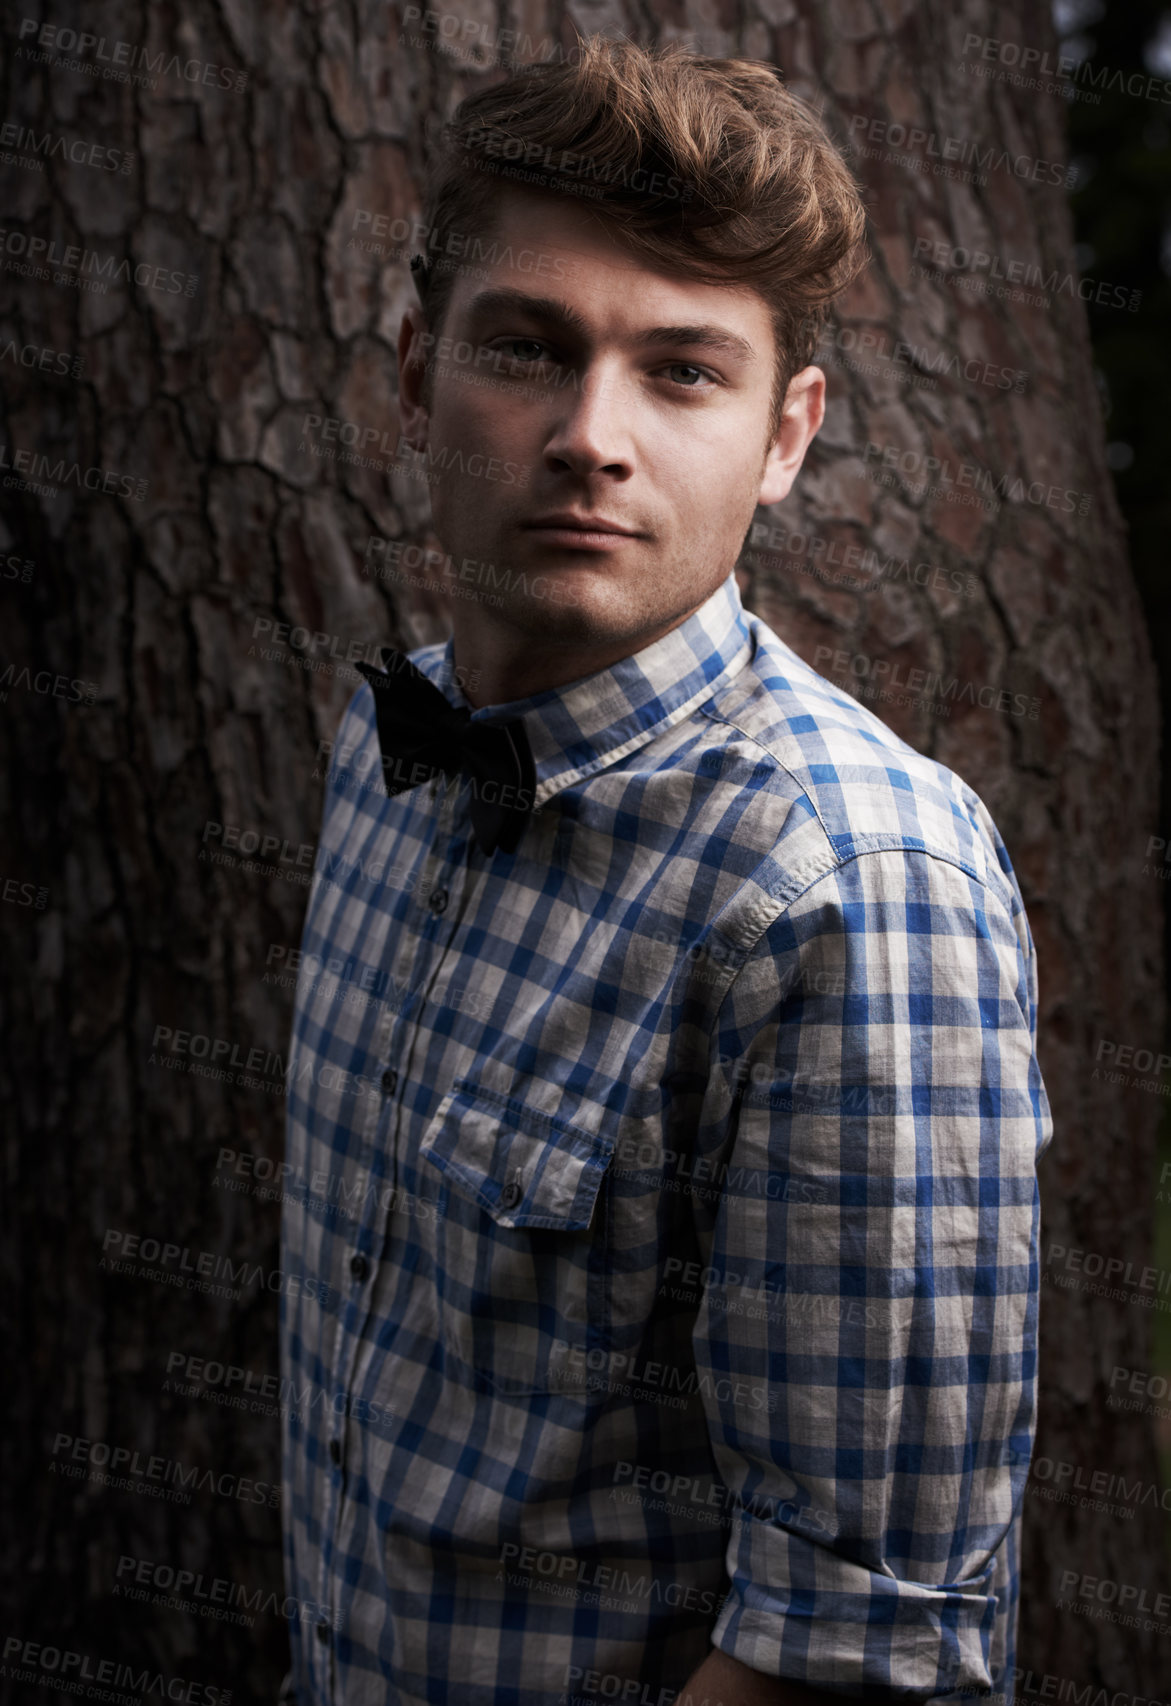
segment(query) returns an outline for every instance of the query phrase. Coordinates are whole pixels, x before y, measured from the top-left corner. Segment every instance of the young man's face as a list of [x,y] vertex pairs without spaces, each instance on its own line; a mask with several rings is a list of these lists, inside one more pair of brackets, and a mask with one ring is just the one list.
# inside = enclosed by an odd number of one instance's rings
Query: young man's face
[[[424,408],[417,309],[408,313],[399,339],[402,435],[429,448],[434,528],[451,559],[446,579],[467,589],[451,600],[456,652],[461,665],[488,662],[489,703],[576,679],[647,646],[697,608],[731,572],[757,504],[777,502],[787,493],[824,412],[824,379],[818,368],[806,368],[791,384],[780,436],[767,438],[777,353],[767,304],[749,288],[703,284],[645,267],[571,199],[509,191],[484,252],[494,260],[457,274],[440,334],[451,351],[432,373],[431,409]],[[610,533],[573,526],[577,519],[624,530]]]

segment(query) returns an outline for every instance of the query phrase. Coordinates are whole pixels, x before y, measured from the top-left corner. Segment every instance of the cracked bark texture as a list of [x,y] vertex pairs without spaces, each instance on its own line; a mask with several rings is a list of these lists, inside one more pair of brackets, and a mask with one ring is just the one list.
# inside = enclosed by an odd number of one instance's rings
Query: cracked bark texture
[[[10,1420],[4,1479],[14,1632],[229,1687],[238,1703],[272,1700],[285,1657],[279,1616],[240,1629],[115,1594],[121,1557],[152,1560],[280,1593],[279,1515],[258,1504],[198,1493],[187,1508],[64,1476],[61,1433],[268,1482],[279,1477],[277,1421],[164,1389],[175,1351],[275,1374],[277,1299],[254,1284],[232,1303],[99,1268],[109,1229],[275,1268],[279,1211],[273,1203],[222,1189],[221,1148],[273,1161],[282,1155],[282,1099],[150,1064],[157,1027],[283,1054],[293,993],[264,978],[275,949],[297,945],[306,888],[201,857],[224,824],[278,838],[282,872],[316,836],[321,799],[314,763],[358,677],[339,663],[319,671],[257,624],[285,622],[347,642],[417,645],[445,635],[441,597],[399,599],[362,571],[371,534],[433,543],[423,483],[311,454],[302,426],[308,412],[396,435],[394,338],[411,289],[406,261],[350,248],[357,210],[395,218],[417,213],[430,125],[498,69],[498,29],[528,33],[536,59],[594,29],[768,59],[823,111],[839,140],[869,141],[859,122],[896,123],[935,135],[906,160],[854,157],[872,214],[875,265],[844,303],[829,355],[830,412],[793,498],[761,522],[833,543],[807,560],[787,546],[744,550],[745,601],[813,662],[820,646],[1038,700],[1037,717],[1004,714],[958,695],[942,717],[923,693],[872,706],[912,743],[955,768],[987,801],[1016,863],[1040,956],[1042,1059],[1057,1131],[1043,1169],[1044,1239],[1142,1264],[1150,1259],[1156,1097],[1093,1076],[1099,1040],[1159,1046],[1159,885],[1141,871],[1156,804],[1155,680],[1108,470],[1083,310],[1068,293],[1042,309],[913,274],[919,239],[986,250],[1064,274],[1074,265],[1063,189],[999,166],[982,186],[932,171],[945,137],[1053,163],[1067,160],[1060,101],[961,71],[965,32],[1053,48],[1045,6],[946,0],[668,0],[555,7],[459,0],[475,36],[419,47],[400,41],[401,12],[373,5],[110,4],[97,25],[71,5],[54,22],[247,75],[243,92],[165,74],[142,89],[29,59],[14,14],[4,38],[7,119],[135,153],[129,175],[49,159],[44,170],[4,169],[5,228],[199,278],[193,294],[125,280],[102,292],[4,272],[3,339],[85,357],[80,380],[2,360],[4,444],[147,480],[142,502],[64,484],[56,497],[3,488],[3,551],[35,564],[30,580],[4,580],[6,662],[97,683],[92,706],[14,680],[2,710],[2,784],[12,836],[4,873],[48,891],[44,902],[5,907],[5,1042]],[[1168,1518],[1149,1502],[1129,1521],[1028,1497],[1020,1662],[1040,1673],[1145,1692],[1160,1682],[1155,1636],[1055,1610],[1065,1568],[1157,1587]],[[1151,1368],[1150,1311],[1044,1285],[1038,1456],[1157,1483],[1151,1423],[1105,1406],[1112,1367]],[[1011,496],[994,514],[926,492],[922,467],[877,484],[870,443],[1085,494],[1087,514]],[[1028,373],[1020,392],[946,375],[916,385],[933,356],[956,354]],[[945,571],[926,586],[859,566],[809,571],[852,545]]]

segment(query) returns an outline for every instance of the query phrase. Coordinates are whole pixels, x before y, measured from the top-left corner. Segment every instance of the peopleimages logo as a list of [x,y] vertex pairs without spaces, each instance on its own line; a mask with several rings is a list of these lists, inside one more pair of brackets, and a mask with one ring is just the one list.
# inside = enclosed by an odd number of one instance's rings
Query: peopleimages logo
[[148,485],[147,479],[94,466],[83,467],[81,463],[34,450],[0,443],[0,474],[6,487],[15,484],[21,488],[40,482],[37,489],[45,495],[66,487],[124,497],[136,502],[144,502]]
[[560,1706],[595,1706],[598,1700],[621,1702],[623,1706],[671,1706],[679,1697],[679,1689],[663,1685],[652,1692],[652,1685],[614,1673],[567,1665],[564,1678],[565,1687],[560,1697]]
[[537,142],[527,142],[497,125],[467,131],[463,140],[467,150],[475,150],[481,159],[512,161],[524,167],[577,178],[589,178],[607,185],[618,184],[625,190],[656,198],[688,200],[694,196],[694,185],[659,171],[649,171],[635,159],[630,162],[600,161],[590,154],[555,149]]
[[77,378],[82,376],[85,358],[66,351],[60,351],[50,346],[42,346],[31,344],[18,345],[13,338],[0,344],[0,360],[6,360],[29,369]]
[[1128,1483],[1124,1474],[1103,1470],[1087,1471],[1084,1466],[1063,1460],[1041,1457],[1032,1462],[1031,1477],[1032,1482],[1051,1483],[1057,1489],[1092,1495],[1107,1500],[1116,1499],[1124,1506],[1150,1505],[1171,1513],[1171,1488],[1162,1488],[1156,1484],[1136,1480]]
[[[398,38],[399,45],[434,47],[439,39],[447,48],[474,49],[477,60],[476,69],[483,69],[481,50],[501,63],[538,61],[545,63],[564,60],[567,52],[555,39],[547,35],[537,38],[510,28],[494,28],[485,21],[456,12],[440,12],[407,4],[402,13],[403,29]],[[411,33],[412,27],[420,33]]]
[[1049,296],[1067,295],[1102,306],[1117,306],[1136,311],[1141,301],[1141,291],[1052,269],[1046,273],[1039,264],[975,248],[969,248],[919,236],[913,245],[912,258],[918,260],[925,256],[946,275],[978,275],[990,280],[1041,292],[1046,303]]
[[[100,73],[105,79],[134,83],[154,89],[157,75],[170,76],[187,83],[244,92],[248,73],[193,58],[185,59],[161,49],[153,53],[138,44],[120,40],[109,40],[104,36],[26,17],[20,21],[18,35],[22,45],[17,54],[41,63],[57,63],[92,75]],[[28,37],[35,37],[37,52],[28,44]],[[76,58],[62,61],[58,56],[73,54]]]
[[174,1263],[174,1270],[169,1277],[177,1285],[184,1276],[224,1279],[232,1286],[252,1287],[278,1294],[310,1297],[328,1306],[333,1290],[329,1283],[317,1277],[277,1268],[267,1271],[261,1263],[249,1263],[246,1257],[234,1265],[229,1258],[210,1251],[192,1251],[191,1247],[113,1228],[106,1228],[102,1243],[103,1257],[98,1266],[115,1272],[134,1271],[132,1264],[137,1261],[148,1269],[159,1267],[166,1270]]
[[47,670],[40,671],[34,676],[29,666],[19,667],[10,662],[0,674],[0,703],[7,703],[9,689],[21,689],[87,706],[95,705],[99,684],[66,677]]
[[[1171,1706],[1171,1702],[1162,1702],[1152,1697],[1132,1695],[1122,1690],[1112,1692],[1093,1683],[1047,1673],[1040,1674],[1015,1666],[1010,1673],[1015,1689],[1015,1698],[1019,1706],[1030,1706],[1034,1698],[1049,1702],[1069,1703],[1073,1706]],[[1004,1700],[1002,1696],[991,1696],[992,1706]]]
[[[1101,90],[1154,101],[1164,105],[1171,104],[1171,81],[1163,77],[1098,65],[1092,55],[1082,59],[1059,54],[1054,62],[1047,50],[973,32],[965,35],[962,50],[964,57],[978,49],[980,60],[994,62],[986,67],[974,62],[969,68],[963,61],[960,67],[1026,88],[1067,89],[1072,93],[1084,95],[1099,103]],[[1090,90],[1078,88],[1081,83],[1090,83]]]
[[69,138],[50,131],[39,133],[14,122],[0,123],[0,147],[11,150],[28,150],[30,163],[42,170],[45,159],[54,159],[127,175],[133,170],[135,156],[115,148],[77,138]]
[[928,496],[953,488],[963,488],[956,496],[975,501],[983,493],[993,502],[1025,502],[1060,509],[1067,513],[1087,514],[1091,504],[1090,495],[1039,480],[1027,482],[1019,475],[1004,473],[999,476],[977,464],[943,458],[896,446],[868,441],[862,459],[872,478],[877,474],[874,463],[897,474],[923,475],[928,482]]
[[[869,119],[863,114],[854,114],[850,121],[850,129],[856,139],[861,131],[869,144],[883,144],[890,150],[908,149],[910,156],[925,156],[927,161],[941,166],[948,162],[957,162],[967,167],[974,167],[978,180],[986,182],[987,171],[1004,170],[1023,180],[1072,187],[1076,181],[1076,168],[1024,154],[1014,155],[997,143],[947,135],[877,118]],[[863,157],[873,157],[873,150],[858,146],[856,140],[852,146]]]
[[500,1552],[500,1565],[517,1576],[530,1579],[544,1577],[560,1584],[570,1581],[575,1588],[600,1588],[670,1606],[696,1610],[714,1618],[719,1614],[728,1593],[645,1574],[632,1575],[628,1569],[593,1562],[573,1554],[563,1554],[506,1541]]
[[[174,1492],[182,1503],[190,1504],[192,1490],[209,1492],[228,1499],[280,1508],[280,1487],[229,1472],[222,1472],[141,1452],[136,1448],[95,1441],[58,1432],[53,1447],[54,1462],[50,1468],[132,1491]],[[130,1476],[146,1478],[136,1486]],[[60,1462],[60,1453],[68,1451],[68,1457]]]
[[965,681],[956,676],[945,678],[942,673],[915,667],[905,670],[903,665],[886,659],[848,653],[824,643],[815,649],[814,669],[824,674],[823,665],[831,659],[834,673],[879,682],[884,689],[903,690],[910,696],[920,695],[927,699],[938,698],[941,704],[969,704],[1009,715],[1037,720],[1040,712],[1040,698],[985,684]]
[[[255,1627],[257,1614],[281,1617],[292,1623],[302,1621],[313,1624],[324,1621],[340,1628],[341,1612],[334,1613],[328,1606],[252,1587],[226,1577],[205,1578],[203,1574],[165,1562],[123,1554],[119,1558],[113,1592],[118,1597],[153,1603],[202,1617]],[[183,1694],[172,1698],[187,1699]]]
[[[79,1693],[79,1682],[98,1683],[126,1690],[133,1696],[148,1694],[193,1706],[229,1706],[233,1692],[215,1685],[185,1680],[176,1676],[167,1681],[161,1672],[153,1672],[147,1667],[136,1669],[131,1664],[107,1659],[95,1659],[93,1655],[8,1635],[4,1643],[5,1674],[13,1681],[26,1682],[39,1688],[55,1688],[58,1692]],[[24,1672],[6,1669],[9,1661],[29,1668]],[[104,1699],[111,1696],[99,1694],[93,1697]]]
[[[1126,1583],[1066,1569],[1062,1574],[1060,1592],[1107,1605],[1117,1604],[1120,1609],[1130,1607],[1134,1610],[1161,1619],[1171,1617],[1171,1593],[1149,1590],[1144,1586]],[[1149,1603],[1148,1592],[1153,1592],[1154,1604]]]
[[[389,239],[395,254],[424,249],[429,265],[439,270],[457,270],[465,257],[485,268],[502,264],[522,272],[563,277],[575,271],[577,264],[561,256],[527,248],[516,250],[510,244],[502,246],[496,239],[489,240],[476,233],[463,233],[449,228],[429,225],[417,218],[409,219],[360,208],[353,211],[350,232],[367,232],[373,240]],[[380,241],[364,242],[360,246],[378,254],[384,253]]]
[[105,294],[111,284],[136,284],[144,288],[190,297],[195,296],[200,276],[169,268],[75,245],[63,244],[16,228],[0,230],[0,251],[15,260],[4,262],[4,269],[47,281],[83,285]]

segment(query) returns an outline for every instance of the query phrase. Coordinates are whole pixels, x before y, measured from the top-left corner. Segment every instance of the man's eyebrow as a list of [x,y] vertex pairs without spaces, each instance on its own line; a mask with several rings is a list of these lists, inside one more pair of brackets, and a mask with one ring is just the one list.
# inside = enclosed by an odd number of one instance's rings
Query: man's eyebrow
[[696,346],[727,355],[734,359],[748,363],[756,360],[756,351],[748,340],[720,326],[708,324],[668,326],[650,328],[639,336],[645,341],[673,346]]
[[553,298],[534,296],[518,289],[498,288],[480,292],[467,304],[466,312],[469,318],[482,318],[498,312],[526,312],[535,317],[558,324],[586,335],[590,329],[587,321],[568,305]]
[[[479,292],[468,304],[465,311],[470,320],[478,320],[500,312],[520,312],[586,336],[591,329],[587,321],[567,304],[553,298],[534,296],[520,290],[501,288]],[[726,328],[710,324],[648,327],[635,334],[635,342],[705,348],[748,363],[756,360],[756,350],[748,340]]]

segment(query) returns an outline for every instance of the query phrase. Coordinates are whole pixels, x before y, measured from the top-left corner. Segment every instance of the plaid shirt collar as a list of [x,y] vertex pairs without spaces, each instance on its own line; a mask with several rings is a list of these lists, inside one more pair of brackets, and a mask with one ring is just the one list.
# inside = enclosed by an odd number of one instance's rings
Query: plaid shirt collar
[[[494,721],[521,716],[530,740],[537,776],[535,803],[538,807],[565,787],[612,764],[687,717],[721,685],[733,680],[751,659],[755,651],[734,571],[687,620],[641,651],[574,682],[513,701],[473,709],[473,719]],[[417,667],[457,706],[467,705],[454,673],[454,638],[411,655]]]

